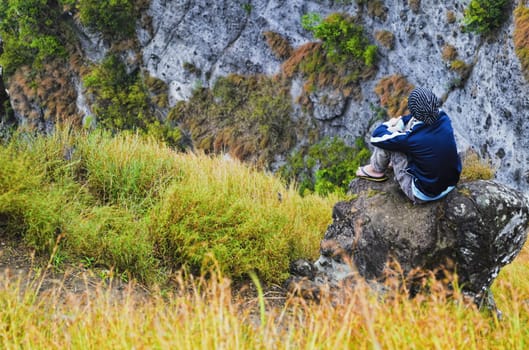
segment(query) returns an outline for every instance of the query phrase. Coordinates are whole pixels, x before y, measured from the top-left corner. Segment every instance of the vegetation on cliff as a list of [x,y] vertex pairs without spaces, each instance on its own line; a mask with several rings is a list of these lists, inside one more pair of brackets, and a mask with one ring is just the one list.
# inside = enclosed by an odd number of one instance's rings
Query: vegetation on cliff
[[318,90],[329,88],[337,89],[346,97],[360,97],[360,82],[366,80],[376,72],[377,46],[370,43],[358,19],[343,13],[334,13],[323,19],[317,14],[311,13],[302,17],[302,26],[307,30],[313,33],[314,37],[322,42],[311,42],[301,46],[294,50],[291,55],[282,65],[282,74],[289,79],[299,74],[304,80],[303,92],[299,101],[306,109],[311,110],[312,104],[309,95]]
[[329,138],[327,137],[312,145],[303,147],[289,156],[285,165],[281,167],[280,172],[281,176],[288,181],[294,181],[299,184],[299,190],[301,194],[314,192],[320,195],[327,195],[331,193],[340,193],[344,194],[348,191],[351,180],[355,177],[355,173],[359,166],[368,162],[369,158],[369,151],[361,139],[357,139],[357,144],[353,147],[346,145],[344,141],[339,138]]
[[56,6],[48,6],[48,2],[44,0],[11,0],[0,2],[0,36],[2,40],[2,51],[0,57],[0,64],[8,74],[13,72],[22,65],[26,65],[39,67],[49,58],[66,57],[66,50],[63,43],[67,41],[59,19],[62,11]]
[[501,27],[508,16],[507,7],[510,4],[511,0],[471,0],[464,13],[464,21],[465,29],[471,31],[482,34],[488,34]]
[[520,4],[516,9],[514,13],[515,18],[514,39],[515,50],[518,57],[520,61],[526,80],[529,80],[529,7],[524,6],[521,1]]
[[299,126],[291,119],[292,111],[291,99],[287,85],[277,79],[257,75],[253,76],[230,75],[218,79],[211,90],[203,88],[197,89],[190,100],[179,102],[171,111],[168,116],[168,120],[180,123],[183,129],[189,130],[195,147],[210,153],[228,153],[237,159],[247,161],[265,168],[271,163],[275,156],[285,153],[294,146],[296,139],[296,130]]

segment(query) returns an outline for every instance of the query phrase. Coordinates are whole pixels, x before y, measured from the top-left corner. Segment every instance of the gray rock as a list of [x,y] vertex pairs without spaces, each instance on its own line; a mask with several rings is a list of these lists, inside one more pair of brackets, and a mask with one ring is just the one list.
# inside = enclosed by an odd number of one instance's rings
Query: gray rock
[[338,90],[330,89],[325,89],[324,91],[320,91],[310,94],[309,98],[314,105],[314,109],[313,114],[316,119],[325,121],[334,119],[343,115],[345,107],[345,99],[342,92]]
[[3,136],[4,132],[5,131],[16,124],[16,120],[12,109],[8,91],[6,89],[3,78],[2,70],[0,67],[0,136]]
[[[527,238],[527,228],[529,220],[529,208],[526,198],[519,192],[495,181],[476,181],[461,184],[444,199],[436,202],[420,205],[411,204],[394,181],[378,184],[356,179],[351,184],[351,191],[358,197],[350,201],[337,203],[333,210],[333,222],[328,228],[321,243],[320,250],[321,255],[312,268],[299,261],[292,264],[291,272],[294,276],[303,277],[306,286],[314,289],[319,285],[338,286],[342,281],[361,277],[369,280],[384,281],[389,262],[397,262],[404,276],[418,268],[429,270],[446,269],[457,272],[462,290],[480,303],[490,296],[489,289],[501,268],[512,261],[521,250]],[[301,266],[311,274],[298,274],[296,266]]]

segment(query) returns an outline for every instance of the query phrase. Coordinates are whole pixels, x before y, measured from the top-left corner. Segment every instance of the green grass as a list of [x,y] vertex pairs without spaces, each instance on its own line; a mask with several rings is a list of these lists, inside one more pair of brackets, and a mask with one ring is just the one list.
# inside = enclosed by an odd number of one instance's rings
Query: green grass
[[508,13],[507,9],[510,4],[510,0],[471,0],[464,12],[464,17],[463,22],[465,30],[481,34],[489,34],[498,29],[502,26],[507,18]]
[[299,257],[313,257],[318,252],[319,240],[330,220],[331,206],[338,198],[300,197],[294,188],[286,188],[278,178],[257,171],[239,162],[201,155],[178,153],[150,138],[126,133],[115,136],[99,132],[88,135],[74,134],[65,130],[50,137],[18,135],[8,144],[0,147],[1,172],[0,177],[0,224],[9,236],[21,238],[40,254],[50,254],[58,241],[60,254],[71,261],[86,259],[149,283],[164,281],[168,270],[185,267],[197,272],[206,270],[215,263],[227,277],[241,278],[253,269],[267,282],[280,282],[286,277],[289,261]]

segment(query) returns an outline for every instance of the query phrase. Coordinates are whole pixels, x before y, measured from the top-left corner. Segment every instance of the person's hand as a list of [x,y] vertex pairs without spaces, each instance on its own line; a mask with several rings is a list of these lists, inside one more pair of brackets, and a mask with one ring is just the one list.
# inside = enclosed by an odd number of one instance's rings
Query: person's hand
[[392,127],[396,126],[399,121],[400,121],[401,117],[395,117],[397,118],[392,118],[388,121],[388,125]]

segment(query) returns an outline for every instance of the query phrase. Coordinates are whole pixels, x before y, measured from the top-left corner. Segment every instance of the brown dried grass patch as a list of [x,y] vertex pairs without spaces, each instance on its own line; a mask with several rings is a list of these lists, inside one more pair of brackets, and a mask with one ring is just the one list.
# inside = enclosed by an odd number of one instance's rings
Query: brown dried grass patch
[[277,58],[283,60],[289,58],[292,54],[294,50],[290,44],[287,39],[280,34],[276,32],[271,31],[267,31],[263,33],[263,34],[268,45],[274,54]]
[[282,67],[282,71],[287,78],[291,78],[294,74],[298,72],[299,66],[307,57],[314,55],[317,51],[321,49],[321,43],[314,42],[310,42],[303,45],[296,49],[292,54],[288,60],[283,63]]
[[379,31],[375,32],[375,39],[382,45],[390,50],[394,48],[395,38],[394,34],[392,32],[385,30],[381,30],[383,31]]
[[519,59],[525,76],[528,81],[529,79],[529,7],[523,6],[521,2],[514,12],[515,18],[514,38],[513,39],[516,53]]
[[458,54],[457,51],[457,50],[453,45],[447,44],[443,46],[442,52],[442,56],[443,60],[448,61],[452,61],[456,59]]
[[457,19],[454,11],[447,11],[446,13],[446,17],[447,23],[451,24],[455,23]]
[[422,0],[408,0],[408,4],[410,8],[414,13],[418,13],[420,9],[421,1]]
[[406,114],[407,110],[407,97],[414,87],[411,83],[409,83],[405,77],[399,74],[382,78],[374,89],[376,94],[379,96],[381,105],[385,107],[389,116],[394,117]]
[[27,67],[23,67],[16,71],[11,79],[9,88],[16,98],[17,102],[12,105],[15,111],[21,115],[25,116],[32,122],[36,122],[42,117],[47,120],[53,120],[57,122],[68,122],[74,125],[80,125],[81,119],[77,112],[76,103],[77,94],[73,84],[73,73],[70,71],[71,67],[60,60],[55,60],[44,65],[40,71],[34,71]]
[[387,17],[388,8],[385,5],[383,0],[371,0],[367,2],[367,11],[369,16],[374,18],[378,18],[382,20],[382,21],[386,21]]

